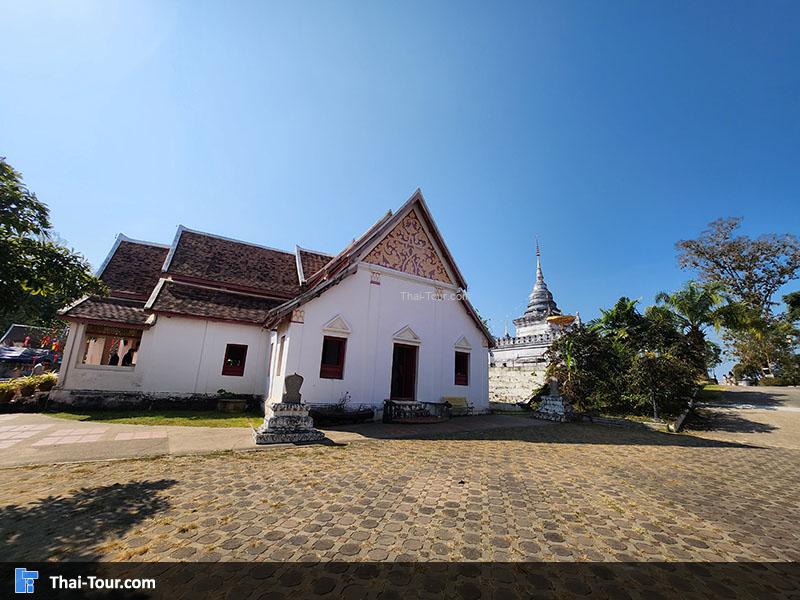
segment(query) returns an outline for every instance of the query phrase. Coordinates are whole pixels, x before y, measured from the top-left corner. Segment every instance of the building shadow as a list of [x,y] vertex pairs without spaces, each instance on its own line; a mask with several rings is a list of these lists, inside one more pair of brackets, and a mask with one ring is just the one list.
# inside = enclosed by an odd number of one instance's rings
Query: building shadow
[[97,548],[101,543],[121,535],[146,519],[169,508],[169,502],[157,493],[176,485],[176,480],[162,479],[155,481],[140,481],[81,489],[71,495],[50,496],[25,506],[11,505],[0,507],[0,553],[5,561],[20,560],[49,560],[57,555],[60,559],[85,561],[98,560],[102,554]]
[[[695,437],[690,435],[663,433],[646,429],[622,427],[584,423],[553,423],[540,421],[527,417],[492,416],[488,417],[458,417],[444,423],[424,424],[389,424],[371,423],[331,427],[325,431],[336,440],[373,439],[466,440],[513,441],[548,444],[580,444],[703,447],[757,448],[746,444]],[[342,433],[357,434],[352,439],[338,435]]]

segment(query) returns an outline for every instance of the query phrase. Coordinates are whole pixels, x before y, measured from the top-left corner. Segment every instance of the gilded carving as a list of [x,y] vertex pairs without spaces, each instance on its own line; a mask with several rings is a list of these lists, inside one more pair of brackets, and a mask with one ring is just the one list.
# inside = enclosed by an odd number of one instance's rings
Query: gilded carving
[[416,213],[412,209],[365,258],[365,262],[425,278],[448,283],[452,283],[433,245],[425,232]]

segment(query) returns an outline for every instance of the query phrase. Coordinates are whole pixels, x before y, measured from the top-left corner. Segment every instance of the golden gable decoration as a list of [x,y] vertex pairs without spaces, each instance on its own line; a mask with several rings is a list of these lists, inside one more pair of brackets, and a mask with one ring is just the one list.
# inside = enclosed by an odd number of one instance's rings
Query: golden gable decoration
[[365,262],[425,278],[452,284],[443,264],[425,231],[415,211],[411,210],[364,259]]

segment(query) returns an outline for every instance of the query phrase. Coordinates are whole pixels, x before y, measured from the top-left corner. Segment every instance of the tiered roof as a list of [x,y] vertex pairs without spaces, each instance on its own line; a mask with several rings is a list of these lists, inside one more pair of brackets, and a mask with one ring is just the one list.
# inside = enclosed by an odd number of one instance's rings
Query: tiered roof
[[[390,211],[362,235],[335,256],[298,247],[294,253],[193,230],[180,226],[171,246],[135,240],[120,234],[97,275],[111,289],[108,297],[88,296],[60,313],[67,320],[145,328],[156,322],[154,315],[181,316],[273,326],[297,307],[322,293],[342,278],[354,272],[356,264],[365,258],[370,251],[409,214],[423,224],[436,255],[441,257],[442,280],[466,291],[467,286],[427,208],[419,189],[395,214]],[[493,339],[465,295],[461,294],[459,300],[492,345]]]

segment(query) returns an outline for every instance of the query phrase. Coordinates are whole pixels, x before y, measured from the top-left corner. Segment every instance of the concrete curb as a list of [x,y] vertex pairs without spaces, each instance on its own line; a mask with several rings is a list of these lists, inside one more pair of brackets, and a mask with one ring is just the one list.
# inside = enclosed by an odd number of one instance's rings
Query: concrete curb
[[668,428],[670,432],[674,433],[678,433],[683,427],[686,419],[693,409],[695,404],[694,400],[690,400],[687,407],[676,420],[674,423],[669,424]]

